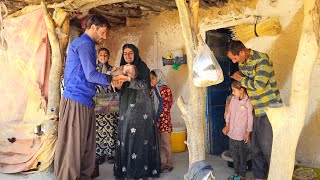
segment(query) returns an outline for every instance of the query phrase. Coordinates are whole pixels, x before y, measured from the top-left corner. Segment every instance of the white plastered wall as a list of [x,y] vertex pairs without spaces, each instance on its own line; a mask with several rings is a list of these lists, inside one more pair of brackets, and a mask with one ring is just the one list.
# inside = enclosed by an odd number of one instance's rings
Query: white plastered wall
[[[239,11],[238,7],[231,3],[226,7],[222,9],[213,8],[200,11],[200,30],[202,35],[208,30],[230,27],[245,22],[254,23],[253,15],[259,15],[264,17],[271,16],[278,16],[283,29],[279,36],[269,37],[259,37],[251,40],[244,44],[248,47],[260,51],[268,53],[273,62],[278,84],[282,98],[285,104],[289,103],[292,70],[298,48],[303,18],[303,0],[279,0],[272,3],[268,0],[259,0],[254,11],[244,7],[255,5],[253,1],[249,4],[243,5]],[[112,29],[105,45],[111,52],[111,64],[119,65],[121,54],[121,48],[124,43],[134,43],[139,49],[141,58],[146,62],[150,69],[158,68],[162,70],[167,77],[168,84],[173,91],[174,99],[174,104],[172,110],[172,121],[175,126],[184,124],[175,100],[180,96],[188,101],[189,91],[187,82],[188,74],[188,69],[186,65],[179,66],[179,70],[174,70],[169,66],[163,66],[161,58],[171,51],[178,49],[184,49],[184,42],[179,21],[178,11],[172,12],[164,12],[159,15],[154,15],[141,20],[141,23],[136,25],[136,27],[127,27]],[[316,79],[320,76],[320,60],[318,60],[313,73],[311,82],[312,86],[311,91],[310,107],[305,127],[302,132],[297,150],[297,161],[307,164],[312,164],[315,166],[320,166],[320,143],[314,142],[320,142],[320,107],[319,103],[320,99],[320,81]],[[291,147],[282,147],[286,149]],[[222,16],[218,14],[226,14]]]

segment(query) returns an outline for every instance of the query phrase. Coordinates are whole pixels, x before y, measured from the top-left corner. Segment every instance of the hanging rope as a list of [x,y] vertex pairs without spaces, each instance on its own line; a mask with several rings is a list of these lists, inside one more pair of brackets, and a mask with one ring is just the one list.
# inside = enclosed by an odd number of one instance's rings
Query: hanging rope
[[256,28],[259,17],[260,16],[256,16],[254,27],[254,33],[256,37],[260,37],[259,36],[257,33],[257,29]]
[[[0,49],[3,50],[7,50],[8,46],[6,41],[3,36],[3,28],[4,30],[3,18],[7,16],[8,14],[7,8],[5,4],[2,2],[0,2],[0,44],[1,42],[0,47]],[[4,15],[2,15],[2,11],[4,11]]]

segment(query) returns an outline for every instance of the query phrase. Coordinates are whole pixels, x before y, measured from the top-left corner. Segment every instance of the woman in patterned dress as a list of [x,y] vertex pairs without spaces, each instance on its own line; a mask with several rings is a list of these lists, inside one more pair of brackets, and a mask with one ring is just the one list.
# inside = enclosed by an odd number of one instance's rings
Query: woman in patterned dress
[[150,81],[150,71],[146,64],[140,59],[138,48],[132,44],[125,44],[123,47],[123,52],[120,64],[120,66],[127,64],[132,64],[136,66],[138,70],[138,76],[135,80],[128,77],[122,85],[116,88],[120,88],[120,117],[118,125],[118,136],[116,146],[116,152],[114,170],[115,179],[145,179],[149,177],[159,177],[160,171],[160,156],[156,124],[150,93],[151,86]]
[[172,171],[173,167],[173,161],[171,141],[171,136],[172,128],[170,111],[172,106],[173,100],[171,89],[167,85],[166,79],[164,75],[161,70],[157,69],[151,71],[150,75],[152,87],[153,87],[151,92],[156,112],[156,118],[158,121],[157,126],[158,124],[158,130],[160,134],[161,143],[161,168],[162,172],[168,172]]
[[[96,113],[96,126],[97,130],[96,139],[96,156],[97,156],[99,160],[99,164],[102,164],[105,160],[106,157],[109,164],[114,163],[116,134],[118,117],[119,117],[119,113],[117,112],[106,112],[104,113]],[[102,48],[98,50],[98,58],[97,69],[99,72],[106,73],[106,74],[111,71],[112,67],[108,63],[108,59],[109,61],[110,54],[109,50],[105,48]],[[104,93],[110,93],[114,92],[111,86],[109,86],[105,88],[101,86],[97,86],[97,93],[103,92]]]

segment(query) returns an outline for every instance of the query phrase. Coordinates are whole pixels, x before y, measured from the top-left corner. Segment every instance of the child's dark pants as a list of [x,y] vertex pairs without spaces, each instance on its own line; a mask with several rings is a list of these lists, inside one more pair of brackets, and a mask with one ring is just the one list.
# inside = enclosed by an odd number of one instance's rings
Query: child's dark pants
[[246,175],[247,163],[247,159],[248,151],[247,144],[244,143],[244,141],[239,141],[229,138],[229,147],[232,159],[233,159],[233,163],[235,171],[235,174],[245,177]]

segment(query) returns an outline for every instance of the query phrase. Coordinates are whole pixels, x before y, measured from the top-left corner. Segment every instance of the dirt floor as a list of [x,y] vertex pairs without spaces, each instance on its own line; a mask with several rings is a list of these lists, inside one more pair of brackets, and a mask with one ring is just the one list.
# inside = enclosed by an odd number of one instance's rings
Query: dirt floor
[[[181,153],[174,153],[174,168],[172,172],[168,173],[162,173],[159,180],[183,180],[183,177],[186,173],[188,169],[188,152]],[[207,155],[206,160],[210,162],[214,169],[214,174],[217,180],[222,180],[226,179],[233,173],[233,169],[227,166],[227,162],[223,160],[220,156]],[[53,169],[51,166],[47,171],[39,173],[28,175],[14,174],[10,175],[6,174],[0,174],[0,180],[55,180],[53,173]],[[100,176],[95,179],[97,180],[114,180],[113,171],[113,165],[105,163],[100,166]],[[247,180],[253,180],[252,172],[250,170],[247,175]]]

